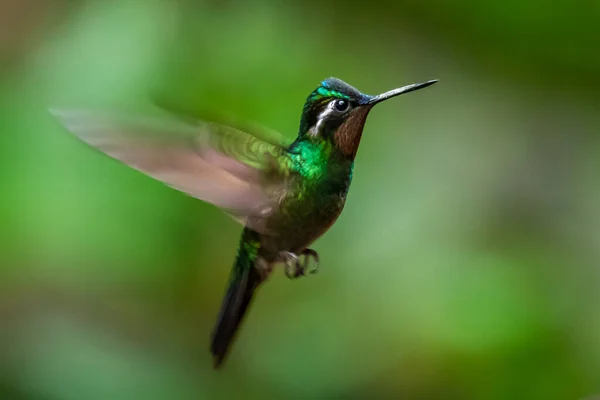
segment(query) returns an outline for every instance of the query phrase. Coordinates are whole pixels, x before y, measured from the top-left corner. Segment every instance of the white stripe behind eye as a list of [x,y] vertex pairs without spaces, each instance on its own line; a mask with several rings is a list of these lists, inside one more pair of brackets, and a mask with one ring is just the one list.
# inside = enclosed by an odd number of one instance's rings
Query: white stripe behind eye
[[328,116],[334,112],[334,108],[336,100],[331,100],[328,104],[326,108],[319,114],[316,124],[311,128],[309,132],[310,136],[315,137],[322,133],[323,126]]

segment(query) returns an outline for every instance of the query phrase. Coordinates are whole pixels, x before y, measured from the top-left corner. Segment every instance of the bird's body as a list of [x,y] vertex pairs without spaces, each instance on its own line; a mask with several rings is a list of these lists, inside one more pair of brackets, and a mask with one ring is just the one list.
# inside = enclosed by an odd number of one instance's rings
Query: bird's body
[[[354,160],[344,155],[327,142],[300,139],[295,141],[277,161],[278,165],[285,170],[289,180],[285,190],[275,193],[278,211],[267,218],[265,222],[266,229],[264,235],[245,226],[239,246],[237,258],[232,271],[229,286],[213,336],[211,350],[215,358],[215,366],[221,363],[249,305],[255,290],[270,275],[274,264],[289,262],[288,255],[300,255],[335,222],[343,210],[353,174]],[[303,269],[291,272],[294,277],[305,274]]]
[[271,273],[275,264],[284,262],[287,276],[294,278],[305,274],[312,258],[317,265],[320,257],[309,246],[330,228],[342,212],[353,175],[355,157],[368,113],[375,104],[392,97],[431,85],[434,81],[411,85],[371,97],[334,77],[322,82],[308,97],[305,103],[297,138],[292,144],[279,137],[263,137],[225,126],[193,120],[184,124],[165,125],[153,119],[117,119],[110,116],[82,111],[55,111],[69,129],[84,141],[113,157],[183,192],[219,206],[244,225],[230,279],[220,313],[212,335],[211,350],[216,367],[221,364],[258,287]]
[[279,201],[280,211],[268,219],[267,226],[270,231],[285,233],[270,236],[266,235],[263,239],[262,246],[265,259],[271,262],[276,260],[278,253],[286,251],[298,254],[326,231],[335,221],[340,214],[343,208],[352,177],[353,162],[331,154],[332,150],[313,143],[299,143],[290,148],[287,162],[289,166],[290,182],[288,188]]

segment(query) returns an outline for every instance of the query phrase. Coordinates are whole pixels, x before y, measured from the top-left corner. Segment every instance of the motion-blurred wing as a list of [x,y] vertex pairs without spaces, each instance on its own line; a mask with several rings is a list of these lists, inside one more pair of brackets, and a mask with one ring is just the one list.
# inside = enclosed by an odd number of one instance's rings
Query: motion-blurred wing
[[222,125],[195,120],[194,124],[160,117],[130,117],[84,110],[50,110],[71,132],[83,141],[112,157],[186,194],[213,204],[225,210],[242,223],[249,223],[254,230],[266,231],[265,220],[277,207],[278,199],[285,187],[285,170],[286,150],[285,146],[267,142],[242,131]]
[[278,131],[272,130],[260,125],[247,120],[241,120],[230,114],[225,114],[221,112],[217,115],[204,112],[173,102],[167,101],[166,97],[154,97],[153,104],[160,109],[170,114],[175,118],[185,122],[191,125],[202,124],[202,121],[220,121],[222,126],[234,127],[239,131],[245,132],[259,140],[273,145],[277,147],[287,148],[290,144],[290,140],[281,135]]

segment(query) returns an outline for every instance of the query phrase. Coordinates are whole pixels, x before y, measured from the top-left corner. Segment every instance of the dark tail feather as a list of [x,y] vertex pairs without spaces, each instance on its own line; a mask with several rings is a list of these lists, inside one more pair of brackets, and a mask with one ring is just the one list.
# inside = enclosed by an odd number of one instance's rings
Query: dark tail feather
[[211,352],[213,356],[213,362],[215,369],[220,366],[232,342],[252,299],[254,292],[262,280],[260,275],[254,266],[254,262],[248,259],[247,255],[241,249],[233,269],[230,283],[227,289],[221,308],[217,322],[212,333]]

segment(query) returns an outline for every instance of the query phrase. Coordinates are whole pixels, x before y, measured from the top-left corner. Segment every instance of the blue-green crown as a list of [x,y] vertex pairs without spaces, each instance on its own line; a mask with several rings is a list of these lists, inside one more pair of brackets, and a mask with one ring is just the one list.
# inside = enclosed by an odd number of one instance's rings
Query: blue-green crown
[[313,92],[313,96],[316,92],[317,96],[332,97],[346,99],[359,100],[363,97],[362,93],[352,86],[339,79],[331,77],[321,82],[320,86]]

